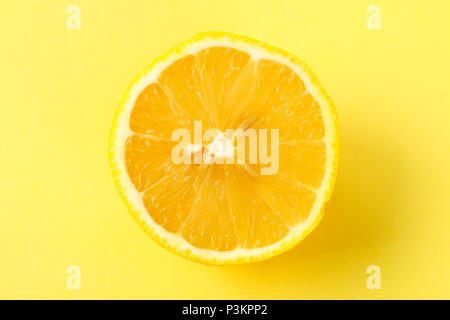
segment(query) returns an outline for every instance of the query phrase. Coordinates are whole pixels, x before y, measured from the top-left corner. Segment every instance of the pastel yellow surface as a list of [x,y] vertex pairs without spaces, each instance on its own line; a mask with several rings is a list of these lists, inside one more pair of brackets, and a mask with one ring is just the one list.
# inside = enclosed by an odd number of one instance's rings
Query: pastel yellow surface
[[[450,3],[443,1],[221,1],[9,1],[1,6],[0,31],[3,46],[0,55],[0,134],[3,138],[0,147],[0,298],[145,298],[174,299],[261,298],[266,299],[381,298],[450,298],[450,97],[449,93],[450,51],[448,14]],[[154,59],[200,31],[221,30],[249,36],[289,51],[306,61],[315,72],[337,106],[341,127],[341,155],[336,188],[323,220],[315,231],[293,250],[265,262],[229,267],[211,267],[188,261],[160,247],[145,235],[127,212],[114,187],[107,157],[107,146],[112,118],[120,98],[130,81]],[[375,3],[381,8],[381,30],[368,30],[366,7]],[[69,290],[66,286],[68,265],[78,265],[81,270],[81,290]],[[368,265],[379,265],[381,272],[381,290],[369,290],[366,285]],[[73,3],[81,8],[81,29],[68,30],[66,9]]]

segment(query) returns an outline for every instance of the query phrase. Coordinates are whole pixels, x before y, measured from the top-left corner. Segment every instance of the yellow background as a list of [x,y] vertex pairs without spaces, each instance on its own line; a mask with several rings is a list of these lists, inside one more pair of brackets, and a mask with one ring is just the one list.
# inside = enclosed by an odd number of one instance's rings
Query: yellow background
[[[265,298],[269,299],[360,298],[450,298],[450,184],[449,1],[248,1],[244,0],[150,1],[75,1],[3,1],[0,16],[1,49],[0,56],[0,198],[0,298],[157,298],[168,299]],[[249,36],[289,51],[305,60],[317,74],[337,106],[341,125],[341,158],[336,188],[325,217],[317,229],[295,249],[265,262],[229,267],[211,267],[198,264],[172,254],[151,241],[128,214],[114,187],[107,158],[107,145],[113,114],[121,96],[130,81],[154,59],[170,48],[202,31],[221,30]],[[366,8],[375,2],[381,9],[381,30],[368,30]],[[368,290],[366,268],[373,263],[381,268],[381,290]],[[72,4],[81,7],[81,30],[68,30],[66,8]],[[79,265],[81,269],[81,290],[67,290],[68,265]]]

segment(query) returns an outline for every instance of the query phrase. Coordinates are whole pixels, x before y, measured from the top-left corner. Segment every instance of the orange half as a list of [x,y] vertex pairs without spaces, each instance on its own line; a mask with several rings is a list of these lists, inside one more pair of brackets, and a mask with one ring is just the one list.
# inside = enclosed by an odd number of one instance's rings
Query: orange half
[[[332,102],[310,68],[303,62],[289,53],[249,38],[220,32],[209,32],[201,34],[171,50],[155,61],[134,80],[123,96],[114,119],[110,141],[109,156],[114,179],[120,194],[127,207],[140,226],[159,244],[182,256],[208,264],[227,264],[248,262],[266,259],[285,251],[300,242],[320,222],[324,206],[330,197],[336,174],[338,154],[338,124],[336,112]],[[247,154],[244,162],[175,163],[172,158],[174,147],[179,143],[172,138],[175,130],[185,128],[193,138],[195,123],[201,123],[203,132],[213,128],[225,133],[227,129],[253,130],[258,134],[278,130],[278,139],[272,138],[266,140],[274,162],[274,147],[278,152],[278,163],[270,175],[261,173],[271,165],[259,155],[251,164]],[[186,151],[193,158],[196,151],[205,156],[212,143],[208,140],[196,150]],[[246,137],[245,150],[249,154],[250,137]],[[215,151],[214,157],[224,156],[222,151]]]

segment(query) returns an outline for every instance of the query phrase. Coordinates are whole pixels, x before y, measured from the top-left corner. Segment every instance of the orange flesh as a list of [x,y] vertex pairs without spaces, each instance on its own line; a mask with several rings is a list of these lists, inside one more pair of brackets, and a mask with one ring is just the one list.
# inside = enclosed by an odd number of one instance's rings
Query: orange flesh
[[[156,82],[144,89],[137,99],[131,113],[129,124],[133,134],[128,137],[125,148],[126,170],[133,184],[142,195],[144,204],[152,219],[168,231],[178,234],[195,247],[223,251],[239,248],[256,248],[268,246],[284,238],[291,228],[306,220],[315,200],[316,192],[323,180],[326,156],[326,146],[324,140],[324,125],[319,105],[310,94],[305,91],[305,85],[296,73],[285,65],[269,60],[251,60],[247,53],[226,47],[212,47],[177,60],[163,71]],[[178,142],[170,141],[174,129],[185,128],[190,130],[193,138],[193,122],[202,120],[203,132],[209,128],[215,128],[224,132],[228,129],[279,129],[279,169],[275,175],[261,175],[259,168],[268,165],[256,164],[243,165],[235,164],[174,164],[171,159],[171,150]]]

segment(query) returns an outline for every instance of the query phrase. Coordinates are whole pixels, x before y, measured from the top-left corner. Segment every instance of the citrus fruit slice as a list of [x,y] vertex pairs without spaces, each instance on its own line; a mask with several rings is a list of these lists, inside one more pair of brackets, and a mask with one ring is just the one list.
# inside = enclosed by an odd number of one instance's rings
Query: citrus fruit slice
[[249,38],[220,32],[209,32],[201,34],[171,50],[155,61],[132,82],[122,98],[113,123],[110,141],[109,156],[115,183],[126,206],[144,231],[159,244],[182,256],[208,264],[229,264],[264,260],[285,251],[297,244],[316,226],[322,217],[324,206],[330,197],[336,174],[338,153],[338,123],[334,106],[316,77],[305,63],[286,52]]

